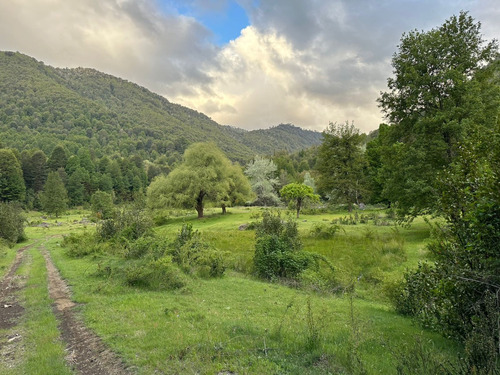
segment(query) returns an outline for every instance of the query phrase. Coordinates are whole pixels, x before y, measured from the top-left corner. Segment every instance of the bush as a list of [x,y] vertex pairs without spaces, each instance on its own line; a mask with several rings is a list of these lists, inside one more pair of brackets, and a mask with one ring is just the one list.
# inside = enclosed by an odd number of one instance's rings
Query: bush
[[168,255],[158,259],[140,263],[135,262],[126,267],[124,271],[127,285],[146,287],[157,290],[172,290],[181,288],[187,285],[187,280],[177,266],[172,263],[172,258]]
[[61,246],[66,248],[66,254],[71,257],[83,257],[88,255],[100,253],[104,251],[104,246],[100,244],[95,241],[95,237],[86,233],[80,234],[71,234],[67,236],[64,236]]
[[114,238],[118,239],[123,238],[127,240],[135,240],[148,233],[152,230],[153,224],[151,219],[144,210],[138,209],[124,209],[120,211],[116,211],[112,219],[104,220],[99,223],[97,227],[97,238],[102,241],[108,240]]
[[270,280],[279,279],[298,279],[299,275],[307,269],[319,269],[319,261],[325,259],[317,254],[301,251],[301,243],[298,235],[297,222],[290,217],[287,221],[282,220],[280,212],[265,211],[262,216],[262,221],[257,225],[255,250],[254,257],[254,268],[255,272],[259,277]]
[[15,243],[20,242],[26,239],[24,231],[24,224],[26,220],[23,214],[23,211],[21,207],[18,203],[10,203],[0,202],[0,237],[6,240],[11,243]]
[[199,232],[193,230],[191,224],[184,224],[178,234],[177,238],[173,243],[169,252],[172,256],[173,261],[179,265],[186,273],[191,273],[196,274],[201,277],[219,277],[223,275],[225,271],[224,258],[222,253],[209,244],[203,241]]
[[338,225],[328,225],[317,223],[316,224],[315,223],[310,231],[310,236],[313,237],[320,239],[333,239],[336,233],[341,227]]

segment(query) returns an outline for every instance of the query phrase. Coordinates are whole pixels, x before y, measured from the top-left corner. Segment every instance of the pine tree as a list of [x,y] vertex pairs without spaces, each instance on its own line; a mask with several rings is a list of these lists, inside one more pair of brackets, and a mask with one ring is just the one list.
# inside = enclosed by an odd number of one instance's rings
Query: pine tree
[[57,218],[62,213],[67,209],[67,201],[68,203],[67,193],[61,178],[58,172],[50,172],[48,176],[46,184],[45,184],[43,193],[41,195],[42,205],[44,210],[49,214],[55,214]]

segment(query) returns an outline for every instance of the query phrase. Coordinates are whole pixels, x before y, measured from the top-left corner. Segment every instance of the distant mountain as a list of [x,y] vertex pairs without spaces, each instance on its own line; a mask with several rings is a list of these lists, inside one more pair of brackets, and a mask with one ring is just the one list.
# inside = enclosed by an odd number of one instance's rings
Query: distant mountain
[[13,147],[20,150],[39,148],[49,155],[57,144],[63,143],[73,154],[82,146],[88,147],[97,156],[119,154],[124,156],[138,154],[144,159],[153,159],[164,154],[171,158],[178,158],[189,144],[200,141],[213,141],[234,160],[246,162],[256,154],[270,154],[278,150],[296,151],[321,143],[321,134],[289,125],[281,125],[265,130],[247,131],[218,124],[207,116],[194,110],[170,102],[165,98],[131,82],[91,69],[82,68],[70,69],[54,68],[23,54],[11,52],[0,52],[0,143],[5,147]]
[[261,129],[249,131],[228,126],[226,128],[229,134],[234,138],[257,153],[268,155],[278,151],[284,150],[290,152],[298,151],[321,143],[322,139],[322,133],[310,130],[306,130],[291,124],[282,124],[268,129]]

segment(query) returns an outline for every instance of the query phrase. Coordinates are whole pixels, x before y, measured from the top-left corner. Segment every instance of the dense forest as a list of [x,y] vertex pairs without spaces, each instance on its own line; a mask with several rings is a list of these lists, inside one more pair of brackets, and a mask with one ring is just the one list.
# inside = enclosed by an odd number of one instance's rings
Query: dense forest
[[246,131],[228,126],[221,126],[204,114],[170,102],[166,99],[130,82],[90,69],[62,69],[54,68],[23,54],[10,52],[0,52],[0,128],[3,146],[21,150],[38,148],[49,155],[57,144],[62,144],[74,155],[81,146],[92,150],[95,157],[117,154],[126,157],[138,154],[143,160],[153,161],[162,156],[166,156],[173,162],[178,161],[187,146],[194,142],[202,140],[215,142],[233,161],[246,162],[257,154],[271,154],[276,151],[297,151],[321,143],[321,134],[299,128],[289,124],[283,124],[267,130]]

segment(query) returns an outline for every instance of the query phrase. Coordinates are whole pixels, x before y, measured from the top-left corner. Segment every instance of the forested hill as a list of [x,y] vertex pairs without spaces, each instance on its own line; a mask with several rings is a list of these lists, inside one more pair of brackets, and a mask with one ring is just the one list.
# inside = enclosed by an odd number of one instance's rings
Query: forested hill
[[214,141],[231,159],[245,162],[257,154],[269,154],[279,150],[296,151],[321,143],[321,134],[289,125],[282,125],[266,130],[247,131],[218,124],[204,114],[170,102],[163,97],[135,84],[92,69],[79,68],[73,69],[54,68],[23,54],[10,52],[0,52],[0,120],[1,146],[17,148],[18,150],[39,148],[49,155],[57,144],[64,143],[68,150],[74,154],[81,146],[89,147],[97,156],[117,154],[124,156],[138,154],[144,159],[153,159],[165,154],[172,158],[179,157],[189,144],[200,141]]

